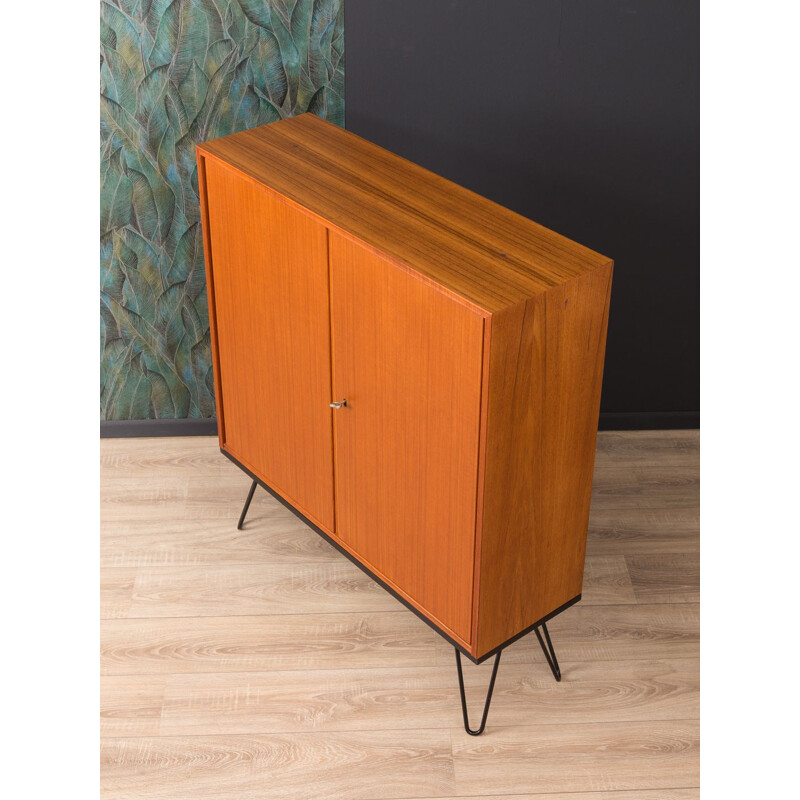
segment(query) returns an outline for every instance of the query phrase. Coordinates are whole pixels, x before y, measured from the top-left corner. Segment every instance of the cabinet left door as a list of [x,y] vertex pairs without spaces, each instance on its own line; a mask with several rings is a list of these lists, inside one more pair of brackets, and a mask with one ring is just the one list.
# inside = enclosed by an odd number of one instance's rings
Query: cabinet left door
[[210,246],[211,316],[215,320],[219,393],[217,401],[221,445],[239,462],[262,479],[321,528],[334,532],[334,504],[330,359],[329,288],[326,228],[250,178],[214,159],[206,157],[205,172],[207,242]]

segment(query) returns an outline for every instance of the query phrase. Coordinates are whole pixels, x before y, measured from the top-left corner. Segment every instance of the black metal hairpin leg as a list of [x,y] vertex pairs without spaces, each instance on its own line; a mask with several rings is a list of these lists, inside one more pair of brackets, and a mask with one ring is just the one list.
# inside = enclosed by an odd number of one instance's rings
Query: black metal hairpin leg
[[540,645],[556,681],[561,681],[561,672],[547,627],[545,623],[540,626],[544,632],[544,636],[546,640],[546,645],[540,633],[539,626],[534,629]]
[[470,729],[466,699],[460,651],[456,648],[455,650],[459,684],[464,726],[467,733],[474,736],[482,734],[486,725],[491,699],[499,665],[502,650],[498,652],[495,658],[481,722],[480,727],[476,730]]
[[253,497],[258,484],[256,480],[253,481],[246,500],[238,522],[237,529],[241,530],[242,528]]

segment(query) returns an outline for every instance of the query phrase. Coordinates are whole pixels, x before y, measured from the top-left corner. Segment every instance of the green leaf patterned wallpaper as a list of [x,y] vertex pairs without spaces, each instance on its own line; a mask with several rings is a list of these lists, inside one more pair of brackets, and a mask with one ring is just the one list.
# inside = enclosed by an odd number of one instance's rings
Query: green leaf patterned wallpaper
[[308,110],[337,123],[344,123],[344,0],[102,0],[100,24],[101,60],[101,416],[103,420],[202,417],[214,415],[213,380],[199,210],[195,144]]

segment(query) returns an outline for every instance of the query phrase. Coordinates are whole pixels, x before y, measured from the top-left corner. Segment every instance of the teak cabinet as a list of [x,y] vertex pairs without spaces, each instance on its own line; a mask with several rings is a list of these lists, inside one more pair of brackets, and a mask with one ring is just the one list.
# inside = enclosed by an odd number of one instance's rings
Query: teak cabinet
[[480,660],[579,598],[581,591],[613,261],[312,115],[305,114],[199,145],[198,161],[221,450],[293,508],[472,659]]

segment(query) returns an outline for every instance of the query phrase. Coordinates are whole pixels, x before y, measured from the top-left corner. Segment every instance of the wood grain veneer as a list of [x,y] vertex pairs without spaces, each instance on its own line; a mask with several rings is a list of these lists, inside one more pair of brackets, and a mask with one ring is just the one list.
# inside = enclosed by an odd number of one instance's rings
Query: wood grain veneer
[[336,467],[337,536],[384,578],[402,590],[439,623],[464,641],[471,640],[472,596],[482,359],[483,319],[479,314],[350,240],[332,232],[330,242],[334,397],[347,399],[347,406],[334,412]]
[[198,147],[200,153],[213,155],[288,198],[333,226],[368,244],[489,313],[517,303],[579,274],[610,263],[609,259],[460,186],[308,113],[204,143]]
[[329,531],[334,529],[332,440],[330,409],[330,339],[328,313],[327,231],[322,225],[218,161],[210,160],[204,168],[210,231],[209,262],[213,264],[214,300],[219,377],[224,424],[220,429],[220,445],[287,498],[317,524]]
[[480,555],[475,600],[477,605],[475,638],[477,653],[486,653],[581,593],[605,346],[611,275],[610,264],[492,316],[490,328],[485,458],[483,463],[482,516],[479,522]]
[[[612,271],[611,260],[312,115],[304,114],[198,146],[221,424],[221,446],[243,466],[261,478],[477,660],[581,594]],[[329,403],[347,398],[348,405],[331,413]]]

